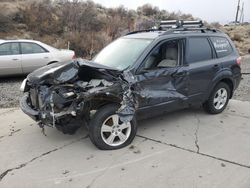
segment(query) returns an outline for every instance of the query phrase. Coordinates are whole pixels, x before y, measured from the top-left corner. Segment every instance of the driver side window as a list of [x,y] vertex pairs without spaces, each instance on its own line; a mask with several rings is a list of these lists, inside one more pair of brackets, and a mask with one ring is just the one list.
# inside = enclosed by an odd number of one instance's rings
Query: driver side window
[[170,40],[172,41],[167,41],[159,45],[155,48],[151,52],[144,62],[143,69],[144,70],[153,70],[163,68],[170,68],[178,66],[180,63],[180,40]]

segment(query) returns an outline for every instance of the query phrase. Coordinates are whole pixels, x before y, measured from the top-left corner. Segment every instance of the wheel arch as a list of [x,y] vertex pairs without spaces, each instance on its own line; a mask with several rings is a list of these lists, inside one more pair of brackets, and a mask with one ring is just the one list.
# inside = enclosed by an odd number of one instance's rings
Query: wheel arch
[[109,95],[99,94],[101,95],[97,95],[91,99],[90,104],[91,102],[91,109],[95,109],[96,110],[108,104],[115,104],[120,105],[120,104],[122,100],[117,96],[112,95],[108,96]]
[[225,83],[229,86],[230,90],[230,94],[229,98],[231,99],[233,95],[234,85],[233,81],[231,81],[233,80],[228,78],[224,78],[220,80],[217,84],[220,82],[224,82]]
[[230,96],[229,98],[231,99],[233,95],[234,89],[234,85],[235,85],[234,81],[232,77],[233,76],[231,72],[227,71],[228,72],[223,72],[225,73],[221,74],[214,78],[214,81],[213,79],[211,86],[210,84],[209,91],[207,97],[208,98],[212,92],[215,86],[219,84],[221,82],[223,82],[227,84],[230,88]]

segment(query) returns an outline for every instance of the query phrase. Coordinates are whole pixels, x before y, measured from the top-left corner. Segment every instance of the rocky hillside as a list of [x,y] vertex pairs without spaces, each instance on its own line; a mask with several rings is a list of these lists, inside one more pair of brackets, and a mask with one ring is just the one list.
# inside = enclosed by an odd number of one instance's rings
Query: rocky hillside
[[241,55],[246,55],[244,54],[250,53],[250,25],[244,25],[240,26],[226,26],[221,29],[226,32],[234,42],[235,43],[237,48],[238,48]]
[[[42,41],[58,48],[66,48],[69,42],[70,48],[74,50],[78,56],[89,58],[98,52],[104,46],[116,38],[130,31],[149,28],[155,25],[156,20],[178,19],[189,20],[195,19],[192,15],[179,12],[176,13],[163,10],[148,4],[143,5],[135,10],[129,10],[122,6],[115,8],[107,8],[95,3],[91,1],[67,0],[0,0],[0,39],[13,39],[18,38],[33,39]],[[250,26],[233,26],[220,28],[229,34],[236,44],[241,54],[246,54],[250,48]],[[220,26],[216,23],[216,27]]]

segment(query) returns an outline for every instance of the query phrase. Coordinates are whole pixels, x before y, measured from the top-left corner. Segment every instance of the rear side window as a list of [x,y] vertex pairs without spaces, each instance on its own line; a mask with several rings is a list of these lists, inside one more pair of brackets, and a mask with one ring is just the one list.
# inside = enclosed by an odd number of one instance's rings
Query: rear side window
[[19,48],[19,44],[17,43],[5,43],[1,45],[0,46],[0,56],[7,55],[15,55],[20,54]]
[[204,37],[190,37],[188,41],[186,53],[186,59],[188,63],[192,63],[209,60],[213,58],[212,54],[212,50],[210,45],[208,39]]
[[211,37],[211,40],[213,44],[218,57],[219,58],[220,58],[230,55],[232,52],[232,48],[229,42],[226,38],[222,37]]
[[22,54],[30,54],[39,53],[43,53],[47,52],[46,50],[37,44],[33,43],[21,43]]

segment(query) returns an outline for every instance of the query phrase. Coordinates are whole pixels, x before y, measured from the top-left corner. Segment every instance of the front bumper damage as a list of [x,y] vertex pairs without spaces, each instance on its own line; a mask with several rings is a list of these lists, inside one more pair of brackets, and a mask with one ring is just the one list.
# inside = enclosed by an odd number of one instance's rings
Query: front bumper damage
[[[108,102],[119,102],[121,105],[117,112],[119,114],[121,121],[128,122],[133,119],[137,106],[138,106],[131,88],[132,84],[131,80],[126,80],[126,75],[119,73],[114,73],[112,71],[101,68],[99,69],[95,67],[91,68],[83,65],[83,69],[80,65],[77,72],[75,66],[69,67],[65,70],[62,70],[58,73],[53,72],[53,75],[48,75],[46,72],[52,73],[51,69],[47,67],[45,71],[39,70],[34,72],[28,76],[27,81],[28,86],[25,94],[20,101],[20,106],[23,112],[39,123],[41,128],[45,125],[55,127],[65,133],[72,134],[84,123],[88,123],[92,109],[98,109],[98,106],[103,104],[103,101]],[[86,71],[91,72],[94,78],[86,78]],[[56,67],[52,68],[58,71],[60,69]]]
[[30,117],[34,120],[37,121],[39,117],[39,111],[32,109],[29,105],[27,101],[29,96],[27,95],[29,94],[26,94],[21,98],[20,103],[20,107],[24,113]]

